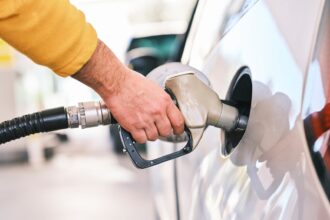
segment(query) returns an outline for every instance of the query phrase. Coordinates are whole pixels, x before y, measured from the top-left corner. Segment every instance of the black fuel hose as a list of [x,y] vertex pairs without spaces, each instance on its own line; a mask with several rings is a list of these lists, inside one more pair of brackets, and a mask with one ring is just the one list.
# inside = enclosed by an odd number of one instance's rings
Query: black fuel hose
[[67,113],[64,107],[56,108],[30,114],[25,115],[21,117],[19,117],[0,123],[0,144],[4,144],[4,143],[24,137],[29,135],[38,133],[47,132],[68,128],[68,120]]

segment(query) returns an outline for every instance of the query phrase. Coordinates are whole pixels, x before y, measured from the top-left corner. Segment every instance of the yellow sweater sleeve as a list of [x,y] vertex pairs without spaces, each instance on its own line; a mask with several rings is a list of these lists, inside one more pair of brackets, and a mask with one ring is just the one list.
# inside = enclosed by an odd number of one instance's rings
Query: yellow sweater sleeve
[[68,76],[77,72],[89,59],[93,53],[97,45],[97,36],[95,31],[90,24],[86,22],[84,14],[69,3],[68,0],[0,0],[0,37],[15,48],[28,56],[36,63],[47,66],[59,75],[64,76]]

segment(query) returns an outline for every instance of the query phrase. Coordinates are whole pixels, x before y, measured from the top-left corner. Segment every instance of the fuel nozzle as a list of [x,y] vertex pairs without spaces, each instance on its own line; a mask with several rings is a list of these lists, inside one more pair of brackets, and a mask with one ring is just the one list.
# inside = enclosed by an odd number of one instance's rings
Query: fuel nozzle
[[[237,108],[225,103],[221,101],[222,105],[222,112],[220,116],[218,124],[214,125],[215,127],[221,128],[228,132],[239,130],[245,130],[247,126],[248,119],[246,116],[239,114],[239,112]],[[209,125],[213,125],[214,124],[211,124]]]
[[175,97],[177,104],[185,119],[186,127],[191,131],[194,149],[198,144],[207,126],[211,125],[222,129],[227,132],[231,132],[239,130],[245,130],[247,125],[248,118],[244,115],[240,115],[237,108],[228,104],[220,99],[215,91],[200,80],[194,73],[186,73],[178,74],[168,78],[165,83],[166,90],[169,90],[173,97]]

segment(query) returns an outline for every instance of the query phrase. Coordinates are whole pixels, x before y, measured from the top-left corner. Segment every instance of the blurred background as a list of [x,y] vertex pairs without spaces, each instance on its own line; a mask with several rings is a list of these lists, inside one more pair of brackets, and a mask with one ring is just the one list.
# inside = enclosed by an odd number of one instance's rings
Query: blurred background
[[[36,135],[2,145],[0,149],[0,219],[31,219],[35,220],[54,219],[121,219],[157,219],[153,206],[153,195],[150,188],[148,170],[138,170],[132,165],[127,156],[121,153],[121,147],[116,128],[99,127],[85,130],[65,130],[55,133]],[[116,54],[120,59],[132,68],[145,75],[153,68],[165,62],[178,60],[179,45],[186,30],[196,1],[190,0],[74,0],[70,1],[84,12],[88,20],[97,31],[99,36]],[[51,70],[33,63],[26,57],[16,51],[0,39],[0,97],[2,101],[0,113],[0,121],[4,121],[17,116],[53,107],[75,105],[81,101],[88,101],[99,100],[98,95],[82,84],[70,78],[61,78],[53,74]],[[145,150],[145,146],[140,146],[141,151]]]

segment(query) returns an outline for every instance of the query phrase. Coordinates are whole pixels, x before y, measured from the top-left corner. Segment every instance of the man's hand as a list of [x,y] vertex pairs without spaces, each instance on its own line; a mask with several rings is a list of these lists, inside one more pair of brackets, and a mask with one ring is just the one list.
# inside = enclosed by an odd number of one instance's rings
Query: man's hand
[[181,134],[184,130],[184,120],[182,114],[173,103],[169,95],[154,82],[131,70],[122,64],[104,43],[99,41],[97,48],[91,58],[79,72],[73,75],[74,78],[91,87],[102,97],[110,111],[122,127],[129,131],[137,142],[143,143],[149,140],[155,140],[160,136],[166,137],[172,133]]

